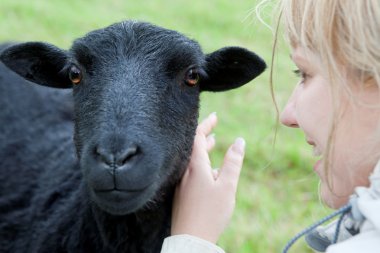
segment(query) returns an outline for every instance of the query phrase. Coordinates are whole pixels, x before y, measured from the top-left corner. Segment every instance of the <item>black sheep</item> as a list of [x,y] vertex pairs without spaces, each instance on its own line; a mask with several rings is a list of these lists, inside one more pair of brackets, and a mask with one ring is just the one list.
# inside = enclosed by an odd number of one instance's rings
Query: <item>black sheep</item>
[[[172,198],[174,188],[187,165],[197,124],[200,91],[223,91],[241,86],[259,75],[265,68],[265,63],[253,53],[243,48],[233,47],[223,48],[207,55],[203,54],[198,43],[177,32],[141,22],[125,21],[89,33],[85,36],[76,40],[70,50],[66,51],[46,43],[36,42],[23,43],[3,46],[0,67],[0,252],[24,253],[93,252],[159,252],[164,238],[169,235]],[[68,90],[54,88],[72,88],[72,93]]]

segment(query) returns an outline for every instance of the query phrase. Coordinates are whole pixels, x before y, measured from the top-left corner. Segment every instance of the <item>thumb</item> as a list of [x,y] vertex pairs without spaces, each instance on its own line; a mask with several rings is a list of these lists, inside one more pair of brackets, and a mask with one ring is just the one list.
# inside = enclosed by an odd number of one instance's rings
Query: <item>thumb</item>
[[245,140],[242,138],[237,138],[235,142],[228,150],[224,158],[224,161],[219,174],[219,179],[221,183],[230,185],[234,191],[236,191],[239,178],[241,169],[242,168],[245,151]]

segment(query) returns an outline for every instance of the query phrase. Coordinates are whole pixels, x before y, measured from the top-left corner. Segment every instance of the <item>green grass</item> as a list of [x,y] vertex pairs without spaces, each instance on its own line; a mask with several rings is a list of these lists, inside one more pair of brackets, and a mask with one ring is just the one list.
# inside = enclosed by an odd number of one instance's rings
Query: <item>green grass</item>
[[[302,133],[298,130],[279,127],[276,147],[272,150],[276,123],[276,115],[269,88],[269,71],[242,88],[224,93],[202,93],[201,112],[201,119],[215,110],[219,115],[219,124],[216,130],[217,146],[211,155],[215,167],[219,167],[225,151],[237,136],[243,136],[247,142],[247,153],[239,186],[236,211],[228,228],[220,240],[220,244],[228,252],[246,253],[257,252],[278,252],[294,234],[328,212],[318,201],[317,185],[318,181],[311,168],[312,164],[311,149],[305,143]],[[257,20],[254,15],[249,15],[257,1],[205,0],[141,0],[137,1],[117,0],[64,0],[0,0],[0,41],[46,41],[67,49],[73,40],[89,31],[125,19],[145,20],[169,28],[177,30],[199,41],[205,52],[210,52],[224,46],[233,45],[246,47],[258,53],[270,64],[272,48],[272,32]],[[288,49],[282,42],[275,64],[275,86],[276,98],[281,109],[284,105],[296,81],[291,72],[295,66],[290,62]],[[298,244],[291,252],[310,252],[303,242]]]

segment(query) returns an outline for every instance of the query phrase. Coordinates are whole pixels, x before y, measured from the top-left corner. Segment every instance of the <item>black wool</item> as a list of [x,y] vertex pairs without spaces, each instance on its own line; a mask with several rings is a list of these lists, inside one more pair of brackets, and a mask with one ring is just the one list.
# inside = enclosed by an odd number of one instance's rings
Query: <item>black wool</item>
[[198,116],[200,91],[223,91],[238,87],[248,82],[265,70],[265,63],[255,54],[243,48],[227,47],[208,54],[203,53],[198,43],[177,32],[143,22],[125,21],[91,32],[75,41],[69,50],[64,50],[50,44],[39,42],[13,43],[0,45],[0,252],[8,253],[97,252],[127,252],[132,253],[159,252],[164,238],[169,235],[172,198],[175,186],[186,168],[191,152]]

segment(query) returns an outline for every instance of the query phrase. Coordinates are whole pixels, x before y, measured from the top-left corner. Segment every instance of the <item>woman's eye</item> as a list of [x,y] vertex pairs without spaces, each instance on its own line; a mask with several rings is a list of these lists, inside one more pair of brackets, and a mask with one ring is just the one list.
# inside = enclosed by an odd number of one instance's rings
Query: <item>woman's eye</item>
[[301,83],[302,83],[310,76],[303,71],[299,69],[297,69],[293,71],[297,77],[299,77],[301,79]]
[[69,70],[69,78],[74,85],[76,85],[80,83],[82,79],[82,74],[81,70],[77,67],[78,66],[72,65]]
[[191,87],[193,87],[197,85],[200,79],[198,71],[195,69],[190,69],[186,72],[185,77],[184,81],[185,83],[185,84]]

